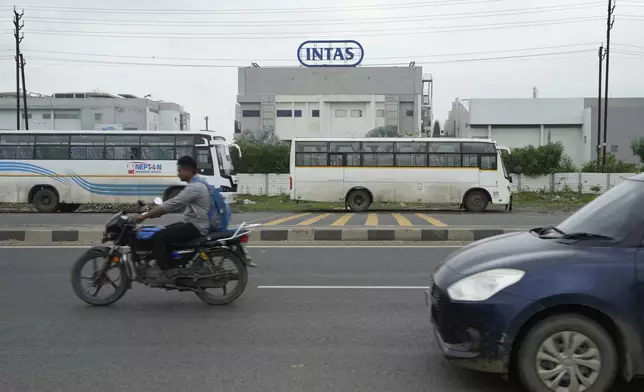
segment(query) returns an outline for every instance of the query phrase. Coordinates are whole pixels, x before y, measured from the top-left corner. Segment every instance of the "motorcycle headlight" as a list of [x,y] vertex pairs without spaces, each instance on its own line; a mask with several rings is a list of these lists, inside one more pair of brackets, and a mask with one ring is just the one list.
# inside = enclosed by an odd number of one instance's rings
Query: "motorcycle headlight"
[[520,281],[526,273],[524,271],[513,269],[494,269],[472,275],[462,279],[451,285],[447,290],[448,294],[452,300],[470,302],[474,302],[485,301],[504,289]]

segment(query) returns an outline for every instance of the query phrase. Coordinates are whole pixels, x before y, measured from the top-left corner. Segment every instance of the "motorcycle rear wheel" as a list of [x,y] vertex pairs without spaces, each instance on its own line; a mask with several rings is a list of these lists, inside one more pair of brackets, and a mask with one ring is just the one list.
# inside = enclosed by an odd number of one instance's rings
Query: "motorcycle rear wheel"
[[248,281],[248,272],[246,266],[242,260],[232,252],[225,250],[215,252],[214,257],[223,257],[224,261],[227,260],[231,261],[237,269],[238,280],[238,284],[230,293],[226,293],[224,297],[216,297],[212,295],[205,290],[195,291],[195,295],[204,302],[210,305],[227,305],[239,298],[244,291]]
[[[107,260],[110,248],[103,246],[98,246],[90,249],[85,252],[77,259],[72,268],[70,278],[72,287],[75,293],[80,299],[89,304],[95,306],[107,306],[119,300],[126,292],[129,287],[129,278],[122,262],[117,264]],[[97,263],[99,271],[94,273],[91,277],[81,276],[83,268],[87,263],[95,259],[102,260],[102,262]],[[118,286],[106,273],[102,274],[100,271],[106,262],[112,263],[108,270],[118,269],[120,277]],[[96,296],[104,285],[110,285],[114,287],[114,293],[103,299],[98,299]],[[89,281],[93,284],[100,283],[97,287],[94,295],[90,295],[83,289],[83,284]]]

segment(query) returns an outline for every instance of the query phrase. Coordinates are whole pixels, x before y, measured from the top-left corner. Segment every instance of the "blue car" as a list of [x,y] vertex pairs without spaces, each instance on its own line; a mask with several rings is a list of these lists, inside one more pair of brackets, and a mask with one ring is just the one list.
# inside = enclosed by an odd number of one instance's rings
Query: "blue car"
[[455,364],[471,369],[513,376],[531,392],[605,392],[620,378],[627,382],[638,376],[644,376],[644,174],[626,180],[603,194],[558,225],[492,237],[471,244],[450,255],[434,272],[430,289],[426,294],[437,341],[444,355]]

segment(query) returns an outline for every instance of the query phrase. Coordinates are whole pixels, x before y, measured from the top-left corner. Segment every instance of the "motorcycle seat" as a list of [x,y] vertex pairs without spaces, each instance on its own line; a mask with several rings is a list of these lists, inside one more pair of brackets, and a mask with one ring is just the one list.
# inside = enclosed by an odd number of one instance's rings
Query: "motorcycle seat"
[[173,247],[182,249],[191,248],[197,247],[205,244],[209,242],[227,238],[232,237],[235,233],[237,229],[236,227],[231,227],[224,231],[218,231],[212,232],[204,236],[186,242],[176,243],[171,244]]

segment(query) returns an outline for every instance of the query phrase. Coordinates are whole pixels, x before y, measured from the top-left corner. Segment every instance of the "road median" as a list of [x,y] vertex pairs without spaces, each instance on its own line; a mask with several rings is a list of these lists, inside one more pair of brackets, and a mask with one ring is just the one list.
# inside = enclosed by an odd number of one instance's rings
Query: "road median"
[[[419,242],[470,242],[506,233],[527,230],[515,228],[402,228],[376,228],[354,227],[334,228],[322,227],[282,228],[264,228],[260,227],[252,232],[249,239],[249,243],[286,242],[325,242],[334,241],[350,242],[373,241],[377,242],[390,241]],[[0,243],[60,244],[67,243],[99,243],[102,238],[103,229],[96,228],[68,229],[15,228],[0,229]]]

